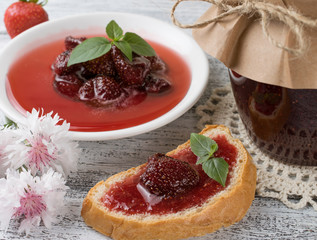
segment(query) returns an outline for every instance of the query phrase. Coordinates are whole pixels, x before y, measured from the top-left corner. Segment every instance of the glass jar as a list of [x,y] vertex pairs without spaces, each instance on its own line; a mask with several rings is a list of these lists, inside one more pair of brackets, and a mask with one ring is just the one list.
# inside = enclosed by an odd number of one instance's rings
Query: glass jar
[[249,136],[259,149],[267,154],[275,160],[282,161],[286,163],[310,166],[317,166],[317,89],[291,89],[258,82],[244,77],[231,70],[229,70],[231,84],[237,107],[242,121],[247,131]]

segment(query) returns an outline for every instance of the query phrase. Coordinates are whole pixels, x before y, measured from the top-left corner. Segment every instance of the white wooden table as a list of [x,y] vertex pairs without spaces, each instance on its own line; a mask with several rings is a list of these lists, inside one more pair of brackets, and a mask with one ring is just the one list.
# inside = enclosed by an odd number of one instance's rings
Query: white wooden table
[[[195,127],[199,117],[195,113],[195,107],[208,99],[213,88],[222,86],[228,83],[226,68],[218,61],[209,56],[210,68],[210,74],[208,87],[199,102],[183,116],[171,123],[154,131],[141,135],[120,140],[93,142],[79,142],[82,153],[79,160],[78,172],[71,175],[67,183],[70,188],[66,200],[65,215],[60,218],[61,222],[49,229],[41,226],[27,237],[17,234],[15,226],[10,227],[5,235],[0,235],[0,239],[105,239],[105,237],[86,226],[80,215],[82,201],[89,189],[97,182],[108,177],[113,174],[145,162],[148,156],[156,152],[167,152],[185,141],[191,132],[196,132],[200,131]],[[277,200],[256,196],[252,206],[244,219],[240,222],[230,227],[196,239],[317,239],[317,213],[311,206],[301,210],[289,209]],[[128,12],[146,15],[171,23],[170,16],[170,11],[174,2],[169,0],[61,0],[50,0],[45,7],[51,19],[57,19],[66,16],[89,12],[106,11]],[[180,8],[176,16],[184,23],[191,23],[207,9],[208,4],[195,2]],[[7,34],[2,19],[0,25],[0,50],[11,40]],[[5,10],[14,0],[1,0],[0,5],[1,20]],[[185,31],[191,34],[190,30]]]

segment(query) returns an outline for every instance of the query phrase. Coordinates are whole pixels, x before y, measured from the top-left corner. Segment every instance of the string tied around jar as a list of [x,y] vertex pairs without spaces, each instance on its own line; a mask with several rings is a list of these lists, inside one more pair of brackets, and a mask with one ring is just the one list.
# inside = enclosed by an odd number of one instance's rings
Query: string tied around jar
[[[307,50],[310,42],[304,33],[304,28],[317,28],[317,19],[313,19],[305,16],[294,9],[288,8],[262,0],[241,0],[237,1],[223,0],[177,0],[173,6],[171,12],[171,17],[174,24],[181,28],[201,28],[213,23],[221,21],[226,17],[233,14],[245,15],[250,16],[257,15],[260,21],[264,35],[271,44],[288,52],[296,56],[302,56]],[[205,2],[213,4],[224,11],[217,16],[205,21],[192,24],[182,24],[176,19],[175,14],[176,9],[181,2],[196,1]],[[269,31],[269,23],[274,20],[279,21],[289,28],[295,38],[296,45],[292,47],[287,46],[276,40],[272,37]]]

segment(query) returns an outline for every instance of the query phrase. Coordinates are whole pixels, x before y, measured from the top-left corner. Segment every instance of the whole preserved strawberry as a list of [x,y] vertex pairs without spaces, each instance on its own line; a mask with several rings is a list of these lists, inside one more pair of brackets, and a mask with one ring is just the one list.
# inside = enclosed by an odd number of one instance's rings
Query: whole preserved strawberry
[[78,95],[80,100],[85,101],[90,104],[92,105],[99,106],[111,104],[117,104],[117,102],[114,103],[113,101],[119,98],[123,95],[123,91],[119,84],[112,78],[108,76],[98,76],[85,82],[81,88],[79,90]]
[[123,82],[128,85],[132,85],[137,84],[141,85],[150,71],[150,61],[144,57],[140,56],[136,57],[134,57],[132,61],[131,61],[123,55],[123,54],[117,47],[113,47],[111,52],[114,64],[118,73],[118,74]]
[[54,82],[54,86],[61,94],[71,98],[77,98],[77,95],[80,88],[83,84],[81,80],[74,74],[71,74],[63,76],[58,76],[56,77]]
[[158,56],[151,56],[149,57],[145,57],[149,60],[151,64],[151,72],[154,73],[163,73],[167,71],[167,67],[164,61]]
[[74,73],[76,71],[79,69],[79,65],[73,65],[68,67],[67,65],[70,57],[70,53],[72,53],[68,50],[62,52],[56,59],[52,66],[52,68],[56,75],[61,76]]
[[162,196],[166,198],[173,197],[183,193],[197,185],[199,181],[199,176],[197,172],[186,162],[172,158],[163,154],[158,153],[150,157],[149,156],[148,164],[145,171],[140,178],[140,182],[149,192],[158,196]]
[[147,78],[144,84],[145,88],[148,93],[159,93],[163,92],[167,90],[171,87],[171,83],[168,81],[164,75],[156,74],[150,74]]
[[64,41],[65,46],[67,50],[71,50],[83,42],[83,41],[87,39],[86,37],[81,37],[77,38],[72,36],[67,36]]
[[92,74],[97,75],[115,76],[116,74],[115,66],[110,52],[107,53],[103,55],[98,58],[90,60],[86,62],[82,63],[82,65],[86,70]]

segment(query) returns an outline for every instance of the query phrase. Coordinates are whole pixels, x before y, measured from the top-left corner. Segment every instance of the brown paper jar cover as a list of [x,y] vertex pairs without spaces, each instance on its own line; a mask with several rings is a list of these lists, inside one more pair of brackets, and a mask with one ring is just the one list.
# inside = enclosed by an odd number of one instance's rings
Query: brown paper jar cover
[[[297,57],[271,44],[265,36],[260,23],[256,16],[250,17],[242,15],[234,14],[224,18],[218,22],[209,24],[205,27],[193,30],[193,36],[198,43],[207,53],[221,61],[229,68],[248,78],[261,82],[284,87],[296,89],[317,89],[317,29],[304,29],[305,36],[309,38],[309,44],[308,49],[303,56]],[[266,2],[268,2],[295,9],[305,16],[310,18],[317,19],[317,7],[316,0],[271,0]],[[269,32],[274,39],[289,47],[295,46],[295,41],[293,36],[289,29],[282,23],[272,20],[269,25]],[[197,22],[202,22],[210,19],[223,12],[215,6],[211,6],[201,17]]]

